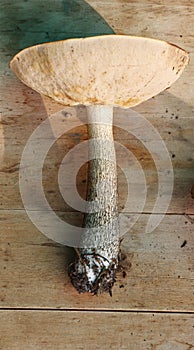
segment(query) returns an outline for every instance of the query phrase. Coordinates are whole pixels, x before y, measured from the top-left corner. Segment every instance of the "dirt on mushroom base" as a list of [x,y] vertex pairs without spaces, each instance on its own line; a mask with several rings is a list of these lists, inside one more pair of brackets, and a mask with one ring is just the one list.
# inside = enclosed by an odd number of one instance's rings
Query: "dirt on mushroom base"
[[[122,278],[125,278],[127,274],[126,270],[131,268],[131,264],[129,261],[127,266],[124,262],[127,256],[121,251],[121,244],[119,248],[119,253],[118,260],[109,265],[107,269],[103,267],[101,271],[96,278],[92,284],[88,279],[88,275],[85,269],[88,263],[86,257],[78,257],[82,260],[83,266],[83,272],[80,271],[80,266],[77,261],[74,262],[69,265],[69,271],[68,271],[71,282],[76,289],[79,293],[83,293],[88,292],[94,295],[98,295],[104,292],[108,292],[112,298],[112,290],[113,286],[116,281],[119,274],[122,273]],[[94,273],[96,273],[95,268],[95,262],[96,260],[98,267],[100,259],[105,259],[101,256],[97,256],[99,255],[94,252],[92,256],[92,259],[94,263],[93,267],[94,269]],[[120,242],[121,243],[122,239]],[[77,248],[76,251],[77,253]]]
[[[85,270],[85,266],[87,266],[87,264],[86,257],[83,257],[82,267],[83,267],[82,271],[80,273],[80,266],[79,262],[73,263],[69,266],[69,275],[72,283],[79,293],[89,292],[95,295],[100,294],[104,292],[109,292],[110,296],[112,296],[112,288],[116,280],[116,277],[117,265],[113,263],[107,268],[103,268],[96,278],[92,283],[88,280],[88,276]],[[94,271],[98,267],[99,261],[99,256],[94,253],[92,256],[93,263],[93,267]]]

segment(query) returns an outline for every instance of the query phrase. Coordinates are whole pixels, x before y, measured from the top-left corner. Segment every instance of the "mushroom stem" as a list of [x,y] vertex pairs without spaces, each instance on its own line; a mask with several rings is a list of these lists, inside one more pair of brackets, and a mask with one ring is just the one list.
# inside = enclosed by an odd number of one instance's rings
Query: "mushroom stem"
[[117,180],[116,161],[112,129],[113,107],[97,105],[87,107],[88,119],[89,153],[88,187],[87,190],[87,206],[83,224],[85,229],[81,239],[81,248],[77,249],[78,257],[78,261],[70,267],[70,276],[73,284],[79,292],[91,292],[96,294],[100,292],[106,291],[110,292],[115,280],[116,269],[118,265],[119,243],[119,224],[118,207]]

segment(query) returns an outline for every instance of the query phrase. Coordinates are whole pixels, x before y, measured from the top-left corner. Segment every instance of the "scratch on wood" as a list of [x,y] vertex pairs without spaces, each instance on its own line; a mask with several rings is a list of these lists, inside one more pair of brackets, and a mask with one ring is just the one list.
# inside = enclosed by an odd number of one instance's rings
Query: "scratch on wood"
[[194,218],[191,217],[187,214],[183,215],[186,217],[191,224],[194,224]]
[[11,174],[18,171],[19,169],[19,163],[16,163],[8,167],[1,168],[0,171],[2,173],[9,173]]

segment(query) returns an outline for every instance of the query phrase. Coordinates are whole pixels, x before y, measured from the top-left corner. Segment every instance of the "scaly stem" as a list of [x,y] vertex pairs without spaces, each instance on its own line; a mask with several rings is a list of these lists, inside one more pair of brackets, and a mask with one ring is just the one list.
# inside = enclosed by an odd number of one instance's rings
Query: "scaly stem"
[[95,293],[106,291],[110,292],[115,280],[115,274],[118,263],[119,245],[119,224],[118,207],[117,180],[116,161],[113,137],[112,129],[113,107],[101,106],[87,106],[88,120],[89,152],[89,163],[86,213],[84,218],[83,227],[85,228],[84,233],[81,238],[81,248],[77,249],[78,257],[78,261],[70,267],[70,275],[72,282],[78,291],[83,292],[91,292]]

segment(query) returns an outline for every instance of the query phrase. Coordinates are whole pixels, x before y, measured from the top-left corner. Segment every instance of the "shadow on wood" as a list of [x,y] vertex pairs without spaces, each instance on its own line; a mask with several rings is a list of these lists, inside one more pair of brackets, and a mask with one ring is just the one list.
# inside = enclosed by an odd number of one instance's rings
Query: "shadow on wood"
[[0,27],[6,37],[5,44],[9,49],[9,53],[14,54],[18,51],[26,47],[45,42],[48,42],[70,38],[83,37],[107,34],[113,34],[114,32],[104,19],[84,0],[60,0],[56,1],[50,0],[47,1],[36,0],[32,1],[20,1],[12,2],[9,7],[6,2],[1,8],[2,15]]
[[[4,59],[1,63],[1,69],[2,73],[6,71],[11,57],[17,52],[22,49],[36,44],[70,38],[91,36],[114,33],[106,22],[86,1],[80,0],[73,0],[45,1],[36,0],[32,1],[23,1],[11,2],[10,7],[6,2],[2,7],[2,15],[0,27],[2,31],[2,51],[4,54]],[[12,188],[10,176],[15,179],[12,183],[17,183],[12,189],[14,193],[14,197],[11,195],[10,199],[15,209],[22,206],[18,183],[19,168],[24,145],[32,133],[47,117],[49,111],[46,111],[44,103],[40,95],[19,82],[15,77],[12,76],[7,78],[2,95],[3,100],[7,102],[4,109],[1,122],[2,126],[1,134],[2,138],[1,149],[1,174],[5,175],[6,183],[2,184],[5,188],[10,182]],[[18,142],[23,138],[23,146],[18,153],[17,150],[12,156],[8,155],[7,150],[11,145],[16,150]],[[55,189],[58,194],[56,199],[56,192],[54,196],[56,200],[65,204],[58,188]],[[60,150],[57,142],[52,148],[54,155],[58,155]],[[17,96],[10,105],[9,96],[17,90]],[[4,197],[0,207],[3,208],[5,204]],[[8,200],[9,195],[5,194]],[[66,252],[70,252],[69,248]],[[8,76],[10,74],[8,69]]]

